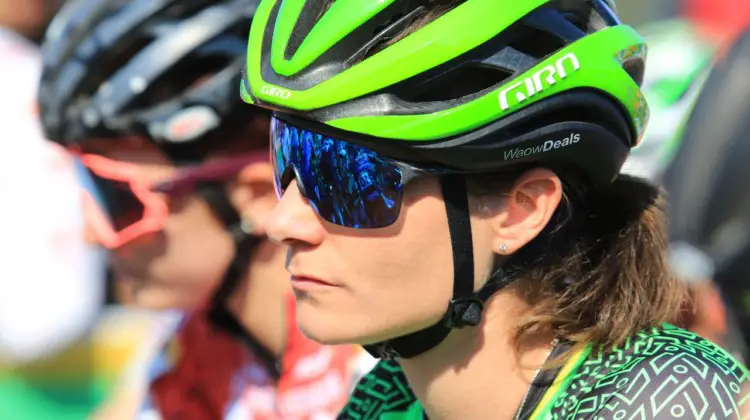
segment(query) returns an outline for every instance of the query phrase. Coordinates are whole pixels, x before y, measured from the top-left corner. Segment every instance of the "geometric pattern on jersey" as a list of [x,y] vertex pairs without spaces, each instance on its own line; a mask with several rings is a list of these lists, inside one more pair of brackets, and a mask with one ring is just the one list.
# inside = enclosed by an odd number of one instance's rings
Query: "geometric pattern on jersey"
[[[556,378],[554,383],[567,384],[561,388],[552,387],[542,400],[544,407],[537,407],[531,418],[549,420],[597,420],[730,419],[740,419],[740,413],[750,412],[750,378],[746,369],[723,349],[691,332],[667,324],[636,334],[619,347],[604,353],[585,349],[566,378]],[[361,379],[338,418],[344,420],[421,420],[423,416],[421,407],[412,391],[402,370],[396,361],[382,359],[370,373]]]
[[350,396],[347,404],[337,418],[341,420],[369,420],[404,419],[407,411],[417,400],[409,385],[404,373],[399,364],[393,360],[381,360],[370,372],[361,379]]
[[746,370],[724,350],[695,334],[670,325],[638,333],[622,346],[606,353],[594,352],[579,366],[568,387],[557,397],[546,419],[642,419],[729,419],[740,418],[740,413],[750,410],[749,394],[750,379]]

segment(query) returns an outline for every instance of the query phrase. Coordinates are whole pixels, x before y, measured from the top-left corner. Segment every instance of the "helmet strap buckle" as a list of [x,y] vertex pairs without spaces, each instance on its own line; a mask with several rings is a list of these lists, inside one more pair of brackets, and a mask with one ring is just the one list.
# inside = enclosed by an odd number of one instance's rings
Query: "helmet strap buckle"
[[447,312],[444,319],[444,325],[449,328],[462,328],[467,326],[474,327],[480,325],[482,320],[483,304],[482,300],[475,296],[461,297],[452,299],[449,304]]

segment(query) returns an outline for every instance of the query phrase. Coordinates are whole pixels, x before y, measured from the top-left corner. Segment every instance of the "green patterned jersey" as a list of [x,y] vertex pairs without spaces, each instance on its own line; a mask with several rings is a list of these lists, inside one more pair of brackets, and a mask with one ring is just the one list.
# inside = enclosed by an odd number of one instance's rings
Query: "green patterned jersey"
[[[537,420],[574,419],[738,419],[750,409],[750,377],[747,370],[718,346],[688,331],[669,325],[637,333],[622,346],[606,352],[595,351],[589,346],[572,353],[567,362],[544,389],[533,410],[521,417]],[[425,418],[422,407],[410,388],[405,376],[397,362],[383,360],[360,381],[338,419],[365,420],[421,420]]]

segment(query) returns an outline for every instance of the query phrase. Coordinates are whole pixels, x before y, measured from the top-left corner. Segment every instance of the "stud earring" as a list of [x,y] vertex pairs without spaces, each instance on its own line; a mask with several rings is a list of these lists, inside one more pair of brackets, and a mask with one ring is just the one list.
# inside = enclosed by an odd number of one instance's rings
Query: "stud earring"
[[507,247],[504,243],[500,245],[499,249],[500,253],[504,254],[507,253],[508,248]]
[[256,229],[256,225],[252,219],[248,218],[242,218],[240,226],[242,231],[246,234],[250,235],[254,233]]

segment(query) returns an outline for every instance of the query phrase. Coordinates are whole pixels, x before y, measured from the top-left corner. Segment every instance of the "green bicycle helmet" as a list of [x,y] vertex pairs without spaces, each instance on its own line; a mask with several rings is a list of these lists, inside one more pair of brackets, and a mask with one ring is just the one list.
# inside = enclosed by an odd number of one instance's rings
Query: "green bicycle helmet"
[[[342,138],[400,160],[434,164],[462,171],[492,171],[508,166],[533,162],[577,167],[595,183],[610,184],[616,177],[630,150],[641,138],[650,112],[640,87],[645,69],[646,42],[634,29],[618,22],[612,1],[602,0],[336,0],[262,0],[251,27],[245,73],[240,87],[243,100],[275,111],[281,117],[294,119],[332,137]],[[439,344],[453,328],[479,325],[484,300],[512,281],[501,269],[480,291],[473,292],[474,273],[466,189],[462,177],[440,177],[450,227],[454,264],[454,292],[444,320],[424,330],[365,347],[376,357],[413,357]],[[414,22],[427,22],[413,31]]]
[[[323,12],[324,0],[268,0],[261,3],[252,26],[242,95],[246,102],[302,116],[335,129],[365,135],[359,138],[369,146],[402,150],[407,158],[428,160],[463,169],[495,169],[500,165],[542,160],[565,160],[581,167],[593,177],[609,182],[616,176],[631,147],[638,143],[648,117],[648,107],[639,87],[644,71],[645,42],[633,29],[620,23],[605,0],[533,0],[520,2],[504,0],[465,0],[418,30],[394,42],[388,43],[436,2],[427,0],[397,0],[335,1]],[[554,141],[565,139],[572,132],[580,133],[581,142],[573,147],[555,147]]]

